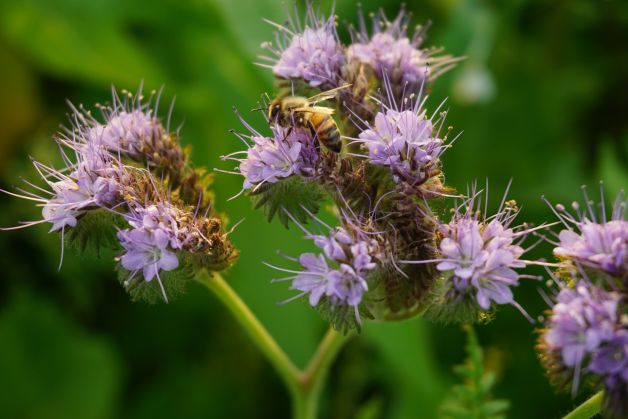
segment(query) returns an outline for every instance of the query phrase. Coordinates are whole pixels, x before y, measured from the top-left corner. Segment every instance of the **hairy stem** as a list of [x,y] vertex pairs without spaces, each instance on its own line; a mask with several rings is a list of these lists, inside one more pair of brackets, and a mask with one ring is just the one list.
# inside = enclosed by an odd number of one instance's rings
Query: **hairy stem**
[[603,396],[603,391],[600,391],[594,395],[581,404],[564,417],[563,419],[588,419],[594,416],[600,412],[602,404]]
[[247,305],[222,277],[219,273],[208,273],[204,271],[197,275],[195,279],[211,290],[231,312],[239,323],[248,333],[256,345],[273,366],[284,382],[292,394],[298,391],[300,372],[266,329],[251,311]]

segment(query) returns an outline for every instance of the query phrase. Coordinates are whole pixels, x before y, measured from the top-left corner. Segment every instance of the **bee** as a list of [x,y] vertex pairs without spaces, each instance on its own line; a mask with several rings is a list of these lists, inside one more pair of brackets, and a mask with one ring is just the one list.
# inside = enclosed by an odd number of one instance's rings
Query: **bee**
[[317,103],[334,97],[338,91],[347,88],[351,84],[346,84],[337,88],[325,91],[308,98],[297,96],[288,96],[281,98],[277,98],[272,101],[268,109],[268,117],[270,123],[276,123],[282,127],[299,128],[308,129],[314,138],[324,145],[330,150],[337,153],[341,151],[342,143],[339,129],[333,117],[334,109],[328,107],[316,106]]

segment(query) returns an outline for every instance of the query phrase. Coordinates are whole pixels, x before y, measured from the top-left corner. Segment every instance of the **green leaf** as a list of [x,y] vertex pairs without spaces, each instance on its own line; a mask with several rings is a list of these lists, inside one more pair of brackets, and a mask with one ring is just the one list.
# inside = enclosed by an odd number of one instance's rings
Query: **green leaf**
[[64,317],[49,303],[26,294],[14,294],[11,304],[6,307],[0,318],[0,370],[5,388],[0,394],[0,410],[2,417],[10,418],[83,419],[102,419],[115,417],[117,399],[121,378],[121,365],[112,347],[100,338],[87,335],[68,319]]
[[24,0],[26,1],[5,1],[0,6],[0,31],[10,42],[24,52],[39,65],[54,74],[108,85],[112,83],[120,84],[127,87],[134,86],[143,79],[150,85],[158,85],[166,79],[159,69],[146,55],[141,45],[137,45],[111,11],[114,10],[102,2],[81,2],[71,3],[59,1]]
[[296,176],[291,177],[272,184],[264,184],[255,191],[250,193],[255,209],[262,208],[269,222],[276,216],[287,229],[292,216],[298,223],[307,223],[311,216],[319,211],[321,203],[325,198],[325,191],[321,186],[313,182],[306,182]]
[[441,405],[441,414],[443,418],[468,419],[502,419],[511,404],[506,400],[493,400],[490,395],[495,379],[495,373],[485,370],[483,352],[472,326],[466,326],[468,339],[466,347],[467,359],[465,363],[454,368],[455,372],[461,377],[463,383],[453,387],[450,394]]

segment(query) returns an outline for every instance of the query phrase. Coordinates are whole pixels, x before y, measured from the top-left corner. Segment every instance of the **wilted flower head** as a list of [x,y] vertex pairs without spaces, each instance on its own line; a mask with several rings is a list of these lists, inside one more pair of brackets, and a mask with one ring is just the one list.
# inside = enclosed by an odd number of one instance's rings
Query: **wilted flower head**
[[275,44],[266,42],[261,46],[271,52],[275,57],[263,57],[270,61],[272,65],[264,65],[271,68],[276,76],[287,79],[303,79],[311,86],[325,89],[339,86],[341,78],[341,69],[345,62],[343,48],[339,41],[333,14],[328,19],[320,15],[313,9],[312,3],[308,3],[305,21],[302,26],[298,16],[291,20],[287,27],[270,22],[279,29],[275,34]]
[[311,177],[315,175],[316,167],[319,157],[319,150],[309,131],[298,128],[286,128],[276,125],[271,125],[272,137],[263,136],[240,117],[244,126],[249,130],[250,134],[243,134],[235,133],[235,135],[249,147],[247,151],[239,151],[222,157],[223,160],[233,160],[239,164],[235,173],[240,174],[244,177],[243,189],[255,188],[267,183],[273,183],[294,175],[300,175],[306,177]]
[[628,223],[625,219],[626,203],[623,192],[619,194],[613,206],[610,219],[608,220],[604,205],[604,197],[602,192],[599,215],[584,190],[586,206],[583,210],[576,201],[571,206],[577,215],[572,215],[561,204],[555,207],[555,212],[566,228],[559,233],[559,242],[554,250],[554,254],[562,259],[573,261],[587,267],[599,270],[616,277],[622,278],[628,276]]
[[353,42],[347,49],[348,60],[357,60],[370,66],[381,80],[388,76],[397,93],[406,86],[412,91],[429,78],[433,79],[451,68],[458,59],[448,56],[434,56],[440,51],[435,49],[422,49],[421,45],[425,39],[426,28],[417,27],[412,35],[408,35],[408,28],[410,16],[403,8],[394,20],[389,21],[382,10],[373,15],[373,33],[369,35],[362,12],[360,12],[360,25],[359,30],[352,30]]

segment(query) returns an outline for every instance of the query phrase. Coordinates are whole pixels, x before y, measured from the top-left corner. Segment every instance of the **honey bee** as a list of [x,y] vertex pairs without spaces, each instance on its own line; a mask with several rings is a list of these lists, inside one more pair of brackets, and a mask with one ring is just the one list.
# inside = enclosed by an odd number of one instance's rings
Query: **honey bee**
[[346,84],[337,88],[325,91],[308,98],[297,96],[288,96],[281,98],[274,99],[271,103],[268,109],[268,114],[269,122],[276,123],[282,127],[299,128],[304,128],[309,130],[313,136],[330,150],[337,153],[341,151],[342,145],[340,131],[333,117],[334,109],[328,107],[316,106],[317,103],[334,97],[338,91],[347,88],[351,84]]

